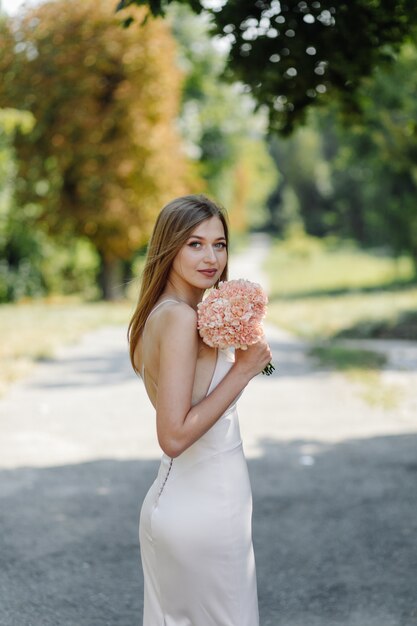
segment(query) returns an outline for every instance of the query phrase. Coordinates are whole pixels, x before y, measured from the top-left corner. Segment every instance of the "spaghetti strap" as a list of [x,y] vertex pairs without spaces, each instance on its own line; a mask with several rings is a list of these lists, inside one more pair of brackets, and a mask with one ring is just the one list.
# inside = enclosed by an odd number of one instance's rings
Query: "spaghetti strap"
[[153,313],[155,311],[162,305],[166,303],[167,302],[173,302],[178,303],[182,302],[180,300],[170,299],[167,299],[163,300],[153,307],[148,315],[144,325],[144,329],[149,318]]
[[[182,301],[169,298],[163,300],[153,307],[147,317],[142,331],[142,341],[143,339],[143,335],[149,318],[159,307],[167,302],[172,302],[179,303]],[[145,370],[144,361],[142,361],[141,375],[143,382],[144,380],[144,374]]]

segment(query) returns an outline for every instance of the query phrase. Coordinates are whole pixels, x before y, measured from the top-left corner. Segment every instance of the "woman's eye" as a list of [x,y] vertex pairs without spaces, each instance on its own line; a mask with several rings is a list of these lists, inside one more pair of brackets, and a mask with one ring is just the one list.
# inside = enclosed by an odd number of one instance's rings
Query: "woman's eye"
[[[214,247],[222,249],[222,248],[226,248],[226,244],[223,242],[218,242],[214,244]],[[188,245],[191,247],[196,248],[197,246],[201,246],[201,242],[193,241],[195,242],[190,242]]]

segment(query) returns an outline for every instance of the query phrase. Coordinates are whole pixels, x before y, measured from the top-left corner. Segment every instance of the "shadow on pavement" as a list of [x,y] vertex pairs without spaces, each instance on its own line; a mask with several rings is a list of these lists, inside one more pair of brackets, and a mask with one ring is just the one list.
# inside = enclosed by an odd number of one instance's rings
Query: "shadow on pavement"
[[42,359],[42,363],[53,369],[53,377],[39,380],[35,378],[25,382],[27,386],[34,388],[56,389],[73,387],[82,388],[97,386],[117,385],[135,377],[125,349],[108,350],[103,356],[80,356]]
[[[76,388],[83,389],[98,386],[118,385],[135,376],[125,350],[117,350],[113,349],[100,356],[95,357],[89,356],[67,356],[59,358],[44,359],[42,362],[50,369],[50,375],[36,378],[25,382],[26,386],[36,389],[57,389]],[[305,356],[306,346],[305,342],[272,339],[269,343],[272,350],[277,356],[276,370],[272,376],[281,376],[291,377],[300,376],[317,371],[317,365]]]
[[271,339],[268,343],[273,354],[273,362],[275,370],[270,377],[290,378],[294,378],[308,374],[313,374],[317,372],[317,367],[314,361],[306,356],[306,351],[308,344],[302,341],[294,340],[295,341]]
[[[279,442],[271,440],[262,441],[263,456],[248,460],[254,497],[253,531],[258,574],[258,586],[262,626],[409,626],[417,624],[417,602],[415,588],[417,565],[416,533],[417,529],[416,451],[417,435],[412,434],[348,441],[334,445],[308,441]],[[0,503],[1,519],[0,552],[1,626],[140,626],[142,605],[142,585],[137,532],[140,504],[157,471],[158,461],[101,461],[42,469],[26,468],[0,471]]]

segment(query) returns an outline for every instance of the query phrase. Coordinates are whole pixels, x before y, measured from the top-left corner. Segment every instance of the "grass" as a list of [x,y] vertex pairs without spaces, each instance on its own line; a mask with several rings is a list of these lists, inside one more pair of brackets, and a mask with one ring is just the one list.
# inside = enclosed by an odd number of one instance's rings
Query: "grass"
[[388,362],[385,354],[371,350],[356,348],[348,348],[344,346],[339,346],[331,342],[327,344],[315,344],[309,349],[308,354],[317,360],[322,366],[341,371],[353,382],[358,384],[360,397],[369,405],[386,409],[393,409],[398,407],[403,397],[403,391],[398,385],[388,384],[383,380],[380,370]]
[[295,248],[287,243],[275,243],[265,265],[270,281],[270,305],[268,311],[268,320],[310,340],[327,339],[341,335],[361,337],[384,336],[396,336],[396,329],[402,338],[417,339],[417,322],[411,317],[417,308],[417,285],[413,280],[413,269],[411,261],[405,257],[395,260],[387,256],[373,254],[357,250],[351,246],[337,248],[321,244],[314,240],[315,245]]
[[371,253],[360,249],[352,242],[343,242],[330,238],[320,239],[300,233],[284,241],[276,241],[272,248],[267,264],[275,269],[271,274],[271,290],[273,295],[289,297],[293,296],[338,293],[355,290],[378,289],[383,286],[407,284],[413,277],[413,268],[411,260],[407,257],[393,258],[382,251]]
[[309,350],[309,355],[319,360],[322,365],[341,370],[348,370],[375,369],[379,369],[386,364],[386,355],[370,350],[348,348],[331,344],[329,345],[315,345]]
[[375,407],[379,407],[383,409],[394,409],[399,407],[404,395],[404,390],[398,385],[391,383],[389,384],[383,380],[381,373],[372,369],[364,371],[362,370],[352,369],[346,374],[352,381],[359,384],[359,396],[369,405]]
[[417,285],[413,277],[413,267],[410,259],[403,257],[395,259],[381,253],[372,253],[359,250],[353,245],[341,245],[334,241],[323,241],[302,234],[283,242],[275,242],[264,266],[270,281],[270,304],[268,310],[268,320],[314,343],[309,352],[322,366],[340,371],[359,386],[359,394],[368,404],[388,409],[397,407],[403,393],[399,386],[385,383],[381,370],[386,363],[385,355],[374,351],[337,345],[337,338],[342,337],[368,338],[373,337],[417,339]]
[[[301,297],[289,300],[283,298],[271,297],[268,312],[268,320],[281,326],[307,339],[328,338],[339,336],[348,336],[362,338],[379,336],[392,337],[397,336],[395,330],[401,317],[407,313],[411,315],[417,308],[417,287],[411,287],[402,291],[385,290],[369,293],[345,293],[341,295],[306,297]],[[417,339],[417,333],[415,329],[412,333],[404,334],[401,338]],[[380,329],[379,333],[375,333],[375,329]],[[381,333],[381,329],[386,329],[385,333]]]
[[53,355],[58,346],[75,342],[87,331],[109,324],[120,324],[127,325],[134,308],[132,302],[128,300],[120,302],[101,302],[87,303],[76,297],[60,297],[10,304],[0,305],[0,325],[3,337],[0,347],[0,394],[4,393],[10,383],[28,373],[35,362]]

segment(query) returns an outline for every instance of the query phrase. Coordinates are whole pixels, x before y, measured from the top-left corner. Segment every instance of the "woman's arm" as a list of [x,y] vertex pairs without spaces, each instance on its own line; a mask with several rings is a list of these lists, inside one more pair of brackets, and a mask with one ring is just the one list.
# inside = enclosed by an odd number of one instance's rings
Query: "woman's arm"
[[210,429],[252,378],[263,369],[272,358],[267,342],[261,341],[244,351],[238,350],[235,364],[215,389],[197,404],[191,407],[198,348],[197,313],[185,303],[174,306],[166,308],[160,322],[162,328],[160,344],[160,356],[156,413],[158,441],[163,451],[170,457],[178,456]]

